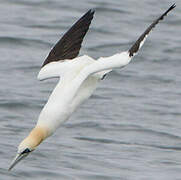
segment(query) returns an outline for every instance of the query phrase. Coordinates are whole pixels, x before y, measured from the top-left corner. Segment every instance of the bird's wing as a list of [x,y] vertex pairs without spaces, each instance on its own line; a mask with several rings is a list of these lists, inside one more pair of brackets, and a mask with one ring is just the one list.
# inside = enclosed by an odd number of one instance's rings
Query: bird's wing
[[[116,54],[110,57],[100,58],[96,61],[93,63],[85,67],[76,78],[75,78],[71,84],[71,91],[73,88],[75,92],[76,92],[84,80],[90,75],[101,71],[110,69],[115,68],[121,68],[125,66],[131,61],[132,57],[136,54],[143,44],[145,40],[145,39],[149,33],[155,26],[155,25],[159,23],[159,21],[163,19],[167,14],[170,11],[176,7],[176,6],[174,3],[170,8],[152,23],[146,30],[138,39],[128,51]],[[73,96],[73,93],[72,94]]]
[[[40,71],[48,66],[54,62],[62,62],[55,65],[61,66],[60,67],[60,72],[63,68],[65,72],[65,67],[63,63],[65,59],[66,60],[71,60],[75,58],[79,53],[83,39],[88,30],[94,15],[94,10],[90,10],[82,16],[63,36],[56,44],[52,49],[44,62],[42,66]],[[51,78],[51,73],[49,75]]]
[[160,20],[163,20],[164,16],[166,16],[168,13],[170,11],[176,7],[176,6],[174,3],[171,7],[158,18],[154,21],[153,22],[145,31],[138,39],[129,50],[128,53],[129,51],[129,56],[131,57],[135,55],[142,46],[143,45],[145,40],[146,40],[146,38],[152,29],[158,24]]
[[164,16],[166,16],[168,13],[170,11],[176,7],[176,6],[174,3],[172,6],[151,24],[146,30],[138,39],[128,51],[116,54],[112,56],[108,57],[102,57],[97,60],[99,61],[94,61],[96,62],[92,64],[86,67],[85,67],[83,71],[88,75],[104,70],[123,67],[129,63],[131,59],[138,51],[142,46],[143,45],[146,38],[153,28],[158,24],[160,20],[163,20]]

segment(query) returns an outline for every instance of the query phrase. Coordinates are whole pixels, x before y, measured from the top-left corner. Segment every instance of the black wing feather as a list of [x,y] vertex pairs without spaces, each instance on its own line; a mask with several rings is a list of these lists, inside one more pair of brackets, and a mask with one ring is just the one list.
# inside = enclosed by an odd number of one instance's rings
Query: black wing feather
[[139,50],[141,42],[143,41],[146,36],[147,35],[148,35],[151,30],[158,24],[160,20],[163,20],[164,16],[166,16],[168,12],[175,8],[176,6],[174,3],[170,8],[157,19],[149,26],[146,30],[138,39],[135,43],[129,50],[129,55],[130,57],[134,56],[135,52],[136,54],[138,50]]
[[44,62],[42,66],[42,67],[49,63],[54,61],[58,61],[68,59],[72,59],[76,57],[79,53],[83,39],[88,30],[91,23],[92,18],[93,20],[94,11],[92,10],[90,10],[80,18],[64,35],[56,44],[50,52],[48,56]]

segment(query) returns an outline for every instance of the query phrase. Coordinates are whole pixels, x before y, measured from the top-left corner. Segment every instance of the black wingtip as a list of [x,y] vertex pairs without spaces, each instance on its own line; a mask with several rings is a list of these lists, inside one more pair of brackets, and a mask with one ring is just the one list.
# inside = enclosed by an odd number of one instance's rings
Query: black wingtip
[[93,18],[95,11],[94,9],[90,9],[79,19],[83,19],[81,20],[86,19],[90,19],[88,18],[92,19],[93,19]]
[[95,12],[95,9],[88,9],[90,10],[86,13],[92,14],[92,16]]
[[80,51],[82,41],[88,30],[94,15],[95,11],[94,9],[90,9],[80,18],[79,18],[63,36],[55,45],[50,52],[47,57],[42,66],[42,67],[49,63],[53,62],[54,61],[58,61],[68,59],[70,60],[74,58],[79,54],[79,49]]
[[176,7],[176,6],[175,2],[171,7],[170,5],[170,8],[158,18],[154,21],[153,22],[146,30],[138,39],[129,50],[128,53],[129,51],[129,56],[131,57],[135,55],[133,54],[136,54],[140,47],[141,41],[142,43],[145,38],[146,38],[146,34],[147,36],[153,28],[159,23],[159,21],[164,19],[164,16],[168,16],[167,15],[169,12],[170,11]]
[[175,2],[166,12],[167,13],[176,7],[176,6]]
[[95,13],[95,9],[89,9],[92,11],[90,12],[94,14]]
[[176,7],[176,3],[175,3],[169,8],[174,9]]

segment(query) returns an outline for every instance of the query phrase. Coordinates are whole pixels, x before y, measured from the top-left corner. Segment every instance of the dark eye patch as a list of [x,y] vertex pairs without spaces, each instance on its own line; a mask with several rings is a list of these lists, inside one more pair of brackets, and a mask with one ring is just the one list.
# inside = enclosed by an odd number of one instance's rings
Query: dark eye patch
[[23,154],[31,152],[29,149],[30,148],[26,148],[21,154]]

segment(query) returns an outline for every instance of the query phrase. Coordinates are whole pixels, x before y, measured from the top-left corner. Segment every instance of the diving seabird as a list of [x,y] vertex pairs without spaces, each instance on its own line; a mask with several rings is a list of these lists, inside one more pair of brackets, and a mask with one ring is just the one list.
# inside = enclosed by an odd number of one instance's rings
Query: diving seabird
[[10,166],[9,169],[10,170],[21,160],[35,150],[38,145],[44,140],[48,137],[52,135],[61,124],[67,120],[68,120],[72,113],[87,99],[92,95],[98,84],[101,80],[107,74],[115,68],[122,68],[127,65],[142,46],[146,38],[150,32],[159,22],[161,20],[166,16],[168,12],[175,8],[175,3],[169,9],[158,18],[154,21],[138,39],[129,50],[124,52],[120,52],[112,56],[108,57],[100,57],[97,61],[86,55],[78,57],[79,51],[84,37],[89,28],[92,18],[93,20],[94,11],[90,10],[77,21],[64,35],[57,43],[50,52],[43,64],[38,75],[38,80],[43,80],[56,77],[60,78],[59,82],[53,91],[43,109],[40,114],[36,125],[30,133],[20,144],[18,148],[17,154]]

